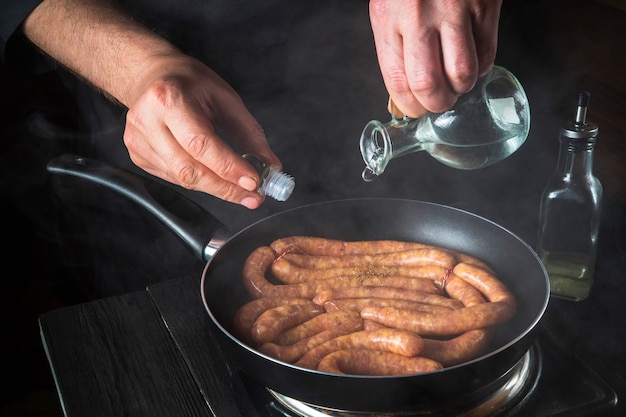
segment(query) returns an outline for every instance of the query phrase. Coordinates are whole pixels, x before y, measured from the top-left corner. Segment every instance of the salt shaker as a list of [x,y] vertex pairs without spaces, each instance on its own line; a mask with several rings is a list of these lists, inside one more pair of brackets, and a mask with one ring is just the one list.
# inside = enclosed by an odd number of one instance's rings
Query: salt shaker
[[594,148],[599,129],[597,125],[587,119],[587,112],[590,94],[584,91],[579,93],[575,118],[560,129],[560,145],[556,170],[544,189],[540,206],[538,237],[538,253],[548,272],[552,296],[578,301],[588,298],[593,282],[600,219],[602,192],[602,185],[593,173],[593,160]]
[[257,191],[262,195],[266,195],[280,201],[286,201],[292,193],[295,187],[295,182],[293,177],[281,171],[277,165],[267,165],[259,158],[253,154],[243,154],[243,158],[247,160],[257,171],[260,176],[261,183]]

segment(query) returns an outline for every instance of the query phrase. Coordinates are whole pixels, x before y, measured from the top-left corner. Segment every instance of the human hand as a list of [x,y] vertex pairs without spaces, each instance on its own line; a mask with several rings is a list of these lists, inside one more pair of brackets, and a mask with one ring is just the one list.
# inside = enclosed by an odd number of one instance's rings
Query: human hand
[[428,112],[442,112],[452,108],[458,96],[471,90],[479,76],[486,74],[493,66],[496,54],[499,17],[502,0],[370,0],[370,18],[380,66],[386,87],[390,95],[389,110],[392,114],[419,117]]
[[[142,169],[169,182],[191,189],[211,194],[224,200],[240,204],[252,209],[260,205],[264,199],[256,190],[260,181],[258,173],[238,154],[253,153],[267,164],[282,165],[269,147],[262,128],[245,107],[238,95],[226,82],[201,62],[184,54],[167,40],[139,23],[115,2],[104,0],[44,0],[32,11],[23,24],[24,34],[43,51],[106,94],[128,108],[124,141],[133,162]],[[237,153],[218,136],[217,131],[226,133],[238,148]]]
[[[237,203],[251,209],[257,208],[265,198],[256,192],[260,182],[259,175],[239,154],[252,153],[259,157],[267,164],[282,166],[278,158],[270,149],[262,128],[246,108],[238,95],[226,82],[201,62],[182,54],[161,58],[153,64],[134,88],[127,115],[124,141],[133,163],[144,170],[167,181],[189,189],[205,192],[227,201]],[[239,148],[239,153],[235,151],[217,135],[217,130],[225,132]]]

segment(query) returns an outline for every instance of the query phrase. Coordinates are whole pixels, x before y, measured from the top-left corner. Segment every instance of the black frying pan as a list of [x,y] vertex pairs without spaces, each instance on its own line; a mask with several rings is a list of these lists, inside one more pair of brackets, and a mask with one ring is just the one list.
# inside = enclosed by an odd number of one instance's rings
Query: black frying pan
[[[136,175],[93,161],[71,156],[64,156],[51,161],[48,168],[51,172],[78,176],[105,185],[126,195],[157,216],[191,247],[197,255],[208,260],[202,279],[202,296],[212,324],[218,329],[219,342],[224,350],[243,371],[261,384],[289,397],[326,408],[359,412],[398,412],[431,408],[454,408],[454,404],[466,404],[483,398],[498,387],[507,373],[519,362],[534,341],[534,332],[547,307],[549,296],[549,285],[546,272],[533,250],[516,236],[496,224],[470,213],[450,207],[425,202],[391,199],[360,199],[336,201],[306,206],[280,213],[253,224],[231,237],[209,245],[209,251],[205,250],[207,244],[223,231],[212,216],[182,196],[168,188]],[[512,320],[499,328],[487,353],[472,361],[428,374],[382,377],[335,375],[297,367],[266,356],[240,341],[231,332],[232,318],[238,307],[249,300],[241,280],[242,267],[246,257],[256,248],[289,235],[310,235],[346,240],[392,239],[423,242],[464,252],[486,261],[514,293],[518,302],[518,312]],[[219,247],[213,255],[211,247]]]

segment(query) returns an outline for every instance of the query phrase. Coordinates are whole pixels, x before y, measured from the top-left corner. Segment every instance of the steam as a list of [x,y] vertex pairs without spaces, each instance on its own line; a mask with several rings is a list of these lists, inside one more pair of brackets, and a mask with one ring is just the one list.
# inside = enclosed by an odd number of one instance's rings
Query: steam
[[[418,153],[395,159],[376,182],[366,183],[361,178],[363,163],[358,146],[359,135],[369,119],[388,120],[387,95],[377,62],[366,1],[293,2],[267,2],[255,6],[215,2],[199,9],[182,4],[172,11],[165,4],[142,1],[132,2],[136,17],[160,33],[164,33],[183,49],[206,62],[235,87],[252,113],[261,123],[276,154],[281,158],[285,171],[294,177],[297,185],[293,194],[287,202],[266,200],[262,207],[253,211],[199,193],[179,190],[212,213],[234,233],[277,212],[311,203],[346,198],[379,197],[421,200],[451,205],[476,213],[503,225],[531,243],[535,240],[539,198],[543,185],[552,171],[557,149],[558,124],[555,120],[562,99],[570,94],[565,88],[567,79],[552,62],[545,61],[537,38],[528,45],[528,20],[512,5],[504,7],[497,63],[511,70],[520,80],[526,90],[531,105],[531,132],[525,144],[508,159],[479,171],[459,171],[442,165],[425,153]],[[147,283],[191,273],[200,274],[201,268],[177,238],[134,205],[83,184],[66,196],[68,185],[56,189],[62,209],[72,212],[72,232],[82,253],[76,261],[93,266],[94,279],[101,294],[111,294],[141,288]],[[85,132],[89,155],[123,168],[145,174],[133,165],[122,142],[124,110],[102,97],[93,97],[90,87],[68,77],[68,84],[76,95],[81,116],[90,130]],[[185,27],[184,32],[168,33],[173,27]],[[200,25],[198,15],[208,23]],[[227,13],[234,6],[237,13]]]

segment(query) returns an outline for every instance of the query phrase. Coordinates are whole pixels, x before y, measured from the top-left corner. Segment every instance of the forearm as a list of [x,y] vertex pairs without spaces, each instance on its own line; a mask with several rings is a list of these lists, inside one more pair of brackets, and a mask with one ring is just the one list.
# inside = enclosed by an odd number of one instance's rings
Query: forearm
[[156,62],[180,55],[179,51],[167,41],[136,22],[115,3],[108,0],[45,0],[31,13],[24,23],[23,30],[26,36],[38,47],[64,66],[129,108],[150,76],[151,68],[157,68]]

